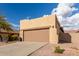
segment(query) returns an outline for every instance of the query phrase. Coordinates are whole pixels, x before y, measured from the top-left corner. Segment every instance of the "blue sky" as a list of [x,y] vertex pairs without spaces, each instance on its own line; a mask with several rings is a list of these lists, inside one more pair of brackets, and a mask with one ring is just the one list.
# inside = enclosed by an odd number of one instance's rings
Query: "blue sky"
[[[69,16],[71,18],[73,16],[75,16],[73,15],[79,13],[79,4],[78,3],[73,5],[72,7],[71,4],[65,4],[51,3],[0,3],[0,14],[1,16],[5,16],[8,22],[9,22],[15,26],[16,28],[19,24],[19,22],[21,19],[25,19],[29,17],[31,19],[41,17],[45,15],[49,15],[55,13],[56,10],[56,12],[58,15],[62,16],[62,18],[65,19],[67,18],[68,19],[67,16]],[[67,21],[67,23],[68,24],[64,26],[69,26],[73,24],[71,24],[72,22],[71,20],[71,23],[68,23],[69,19],[68,22],[66,19],[65,21]],[[61,14],[65,13],[64,14],[66,13],[67,14],[66,16],[65,14],[66,18],[63,18],[65,17]],[[63,7],[65,11],[61,10],[60,7]],[[53,12],[51,12],[55,9],[57,9]],[[59,7],[59,12],[58,10]],[[66,7],[68,8],[65,8]]]
[[45,14],[50,14],[53,8],[54,8],[58,5],[53,3],[54,4],[43,3],[45,4],[31,3],[32,4],[28,3],[3,3],[5,4],[1,3],[3,4],[0,3],[0,15],[4,16],[8,19],[6,20],[16,25],[19,25],[19,21],[22,19],[24,19],[28,17],[31,18],[35,18],[43,16]]

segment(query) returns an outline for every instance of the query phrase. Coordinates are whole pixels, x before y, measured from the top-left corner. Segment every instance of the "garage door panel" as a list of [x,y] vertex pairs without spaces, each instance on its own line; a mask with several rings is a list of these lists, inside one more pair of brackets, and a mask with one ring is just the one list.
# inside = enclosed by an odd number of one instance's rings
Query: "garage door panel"
[[24,40],[26,41],[30,41],[34,42],[32,41],[37,42],[48,42],[49,38],[49,29],[44,29],[40,30],[34,30],[26,31],[28,30],[24,31]]

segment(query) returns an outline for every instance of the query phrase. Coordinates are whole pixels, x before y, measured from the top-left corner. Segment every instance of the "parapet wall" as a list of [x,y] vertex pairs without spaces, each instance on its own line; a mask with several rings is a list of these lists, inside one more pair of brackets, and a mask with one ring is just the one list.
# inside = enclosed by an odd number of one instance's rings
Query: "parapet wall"
[[20,30],[24,30],[34,28],[40,28],[44,27],[42,28],[46,27],[55,26],[55,15],[50,15],[46,17],[42,17],[30,20],[21,20],[20,23]]

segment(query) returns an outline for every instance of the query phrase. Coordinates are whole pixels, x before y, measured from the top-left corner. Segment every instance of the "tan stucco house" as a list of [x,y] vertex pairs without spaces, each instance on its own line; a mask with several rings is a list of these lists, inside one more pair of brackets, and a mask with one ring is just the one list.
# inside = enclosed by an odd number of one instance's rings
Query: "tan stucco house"
[[63,33],[61,29],[60,30],[60,25],[58,21],[57,17],[54,13],[53,15],[45,16],[47,17],[42,17],[34,19],[28,20],[29,19],[21,20],[20,23],[20,36],[22,39],[23,40],[29,42],[47,42],[51,43],[56,44],[59,42],[59,38],[62,38],[63,37]]

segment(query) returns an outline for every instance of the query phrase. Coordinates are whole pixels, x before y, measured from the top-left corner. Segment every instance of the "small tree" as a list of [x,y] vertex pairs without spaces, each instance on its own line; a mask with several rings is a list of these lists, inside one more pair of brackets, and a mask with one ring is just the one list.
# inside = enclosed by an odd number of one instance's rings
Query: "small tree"
[[[14,31],[13,30],[10,23],[7,21],[6,20],[4,16],[0,16],[0,31],[2,31],[4,30],[8,32],[10,31]],[[6,37],[4,38],[8,37],[7,38],[9,37],[5,34],[2,35],[4,35],[3,38]],[[1,30],[1,29],[2,29],[3,30]]]
[[5,18],[0,16],[0,28],[1,28],[7,31],[13,31],[12,27],[11,29],[11,24],[5,20]]

